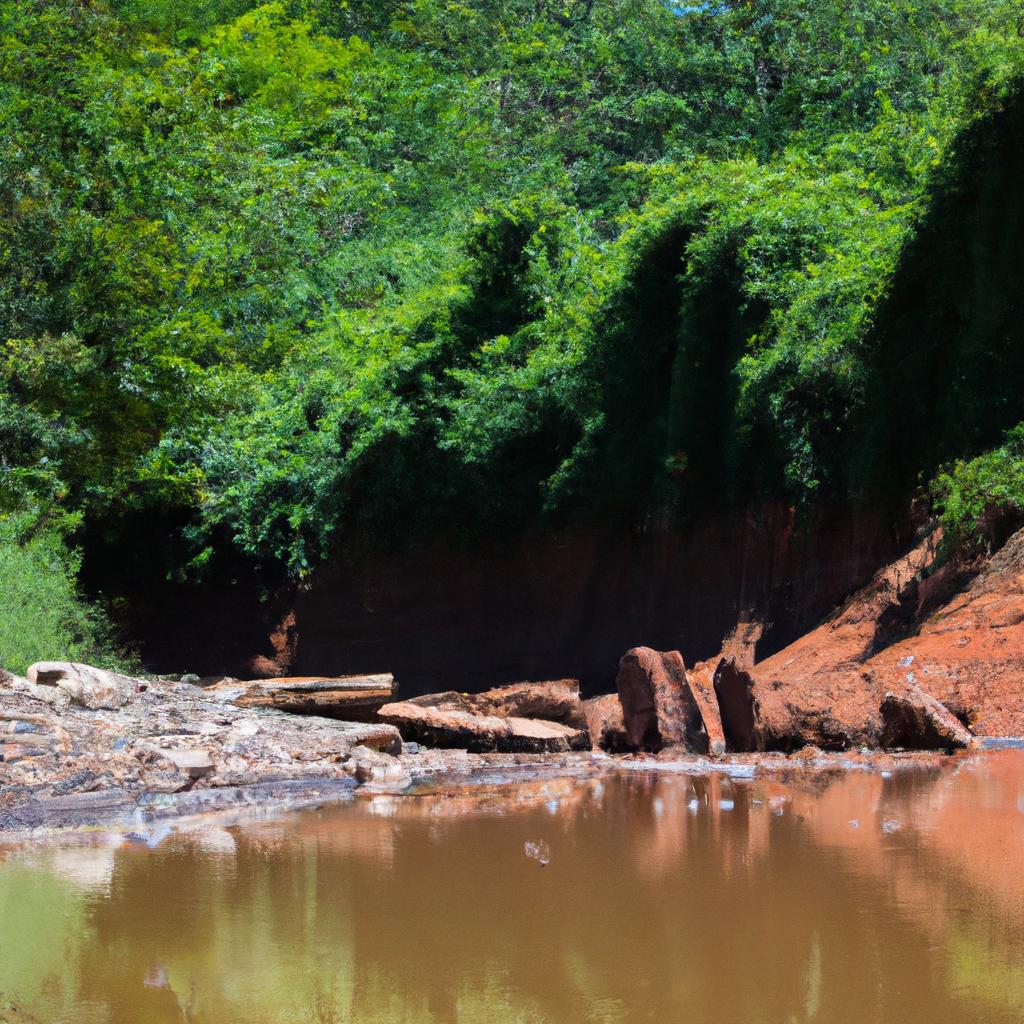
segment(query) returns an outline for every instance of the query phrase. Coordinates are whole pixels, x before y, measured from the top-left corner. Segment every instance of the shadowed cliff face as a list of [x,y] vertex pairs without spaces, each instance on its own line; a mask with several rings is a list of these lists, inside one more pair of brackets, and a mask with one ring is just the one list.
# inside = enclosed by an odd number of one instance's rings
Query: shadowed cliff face
[[611,691],[621,653],[638,644],[683,651],[689,663],[715,654],[738,618],[749,612],[772,623],[758,654],[777,648],[815,622],[905,540],[882,516],[821,515],[797,530],[787,509],[775,506],[757,514],[703,522],[689,528],[590,529],[526,536],[507,544],[491,543],[462,547],[446,544],[388,555],[374,554],[332,563],[316,576],[311,586],[260,602],[254,579],[188,591],[178,588],[151,590],[133,606],[136,634],[148,638],[143,651],[148,666],[159,671],[248,674],[393,671],[405,696],[445,689],[472,690],[517,679],[579,677],[588,693]]

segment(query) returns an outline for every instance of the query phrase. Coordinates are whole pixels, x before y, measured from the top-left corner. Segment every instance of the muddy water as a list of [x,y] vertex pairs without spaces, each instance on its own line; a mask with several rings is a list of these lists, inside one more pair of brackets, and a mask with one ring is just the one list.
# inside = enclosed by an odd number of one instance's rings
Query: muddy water
[[[714,1022],[718,1024],[1017,1022],[1024,1020],[1024,752],[979,755],[939,771],[901,771],[888,778],[864,772],[780,780],[633,776],[371,801],[264,822],[149,835],[148,844],[101,836],[72,843],[0,847],[0,1020],[119,1024],[239,1024],[495,1022]],[[547,866],[525,852],[527,841],[548,857]]]

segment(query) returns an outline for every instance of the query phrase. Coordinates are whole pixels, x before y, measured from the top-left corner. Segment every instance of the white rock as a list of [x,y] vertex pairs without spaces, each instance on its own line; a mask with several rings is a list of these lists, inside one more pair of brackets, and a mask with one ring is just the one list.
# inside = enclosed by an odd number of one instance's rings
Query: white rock
[[201,749],[164,748],[160,750],[160,754],[190,776],[196,778],[206,774],[215,767],[209,750]]
[[72,702],[89,709],[118,709],[126,705],[136,694],[138,684],[134,679],[84,664],[68,662],[39,662],[30,666],[27,673],[29,682],[41,687],[55,687],[67,693]]

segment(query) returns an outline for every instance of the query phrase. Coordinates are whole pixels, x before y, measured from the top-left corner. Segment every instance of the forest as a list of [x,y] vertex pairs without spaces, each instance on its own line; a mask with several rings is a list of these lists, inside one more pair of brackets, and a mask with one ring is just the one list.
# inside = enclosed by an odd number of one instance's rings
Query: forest
[[993,514],[1024,510],[1024,322],[1019,283],[1024,272],[1024,10],[1018,0],[749,0],[690,4],[654,0],[3,0],[0,5],[0,606],[0,648],[14,671],[47,656],[115,655],[116,599],[80,582],[82,561],[120,559],[170,581],[199,581],[242,565],[269,578],[303,581],[346,545],[404,546],[423,536],[507,536],[531,525],[663,515],[682,522],[772,497],[800,511],[831,502],[926,503],[953,545],[984,545]]

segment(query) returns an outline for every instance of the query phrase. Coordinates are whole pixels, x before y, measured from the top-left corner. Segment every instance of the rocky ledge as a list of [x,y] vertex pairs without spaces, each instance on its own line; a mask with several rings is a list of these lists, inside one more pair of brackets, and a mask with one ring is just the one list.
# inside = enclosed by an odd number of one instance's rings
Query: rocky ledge
[[432,747],[461,748],[474,752],[557,753],[590,749],[591,744],[577,680],[558,680],[539,683],[516,683],[475,694],[447,692],[384,705],[378,713],[379,720],[393,725],[400,730],[404,739]]
[[[401,793],[417,781],[483,775],[576,774],[601,767],[592,754],[577,682],[517,683],[480,694],[447,693],[379,706],[396,692],[391,676],[267,680],[263,681],[137,679],[78,663],[46,662],[31,666],[25,679],[0,671],[0,832],[119,823],[136,825],[168,817],[248,808],[284,808],[350,797],[357,788],[369,793]],[[375,721],[348,721],[312,713],[318,708],[333,716],[348,713]]]
[[144,819],[221,808],[241,803],[294,802],[323,799],[354,787],[358,755],[399,754],[402,745],[398,730],[386,724],[347,722],[315,717],[297,717],[277,710],[240,708],[222,695],[188,683],[133,679],[80,664],[52,662],[31,667],[27,680],[4,673],[0,679],[0,830],[83,824],[135,815]]

